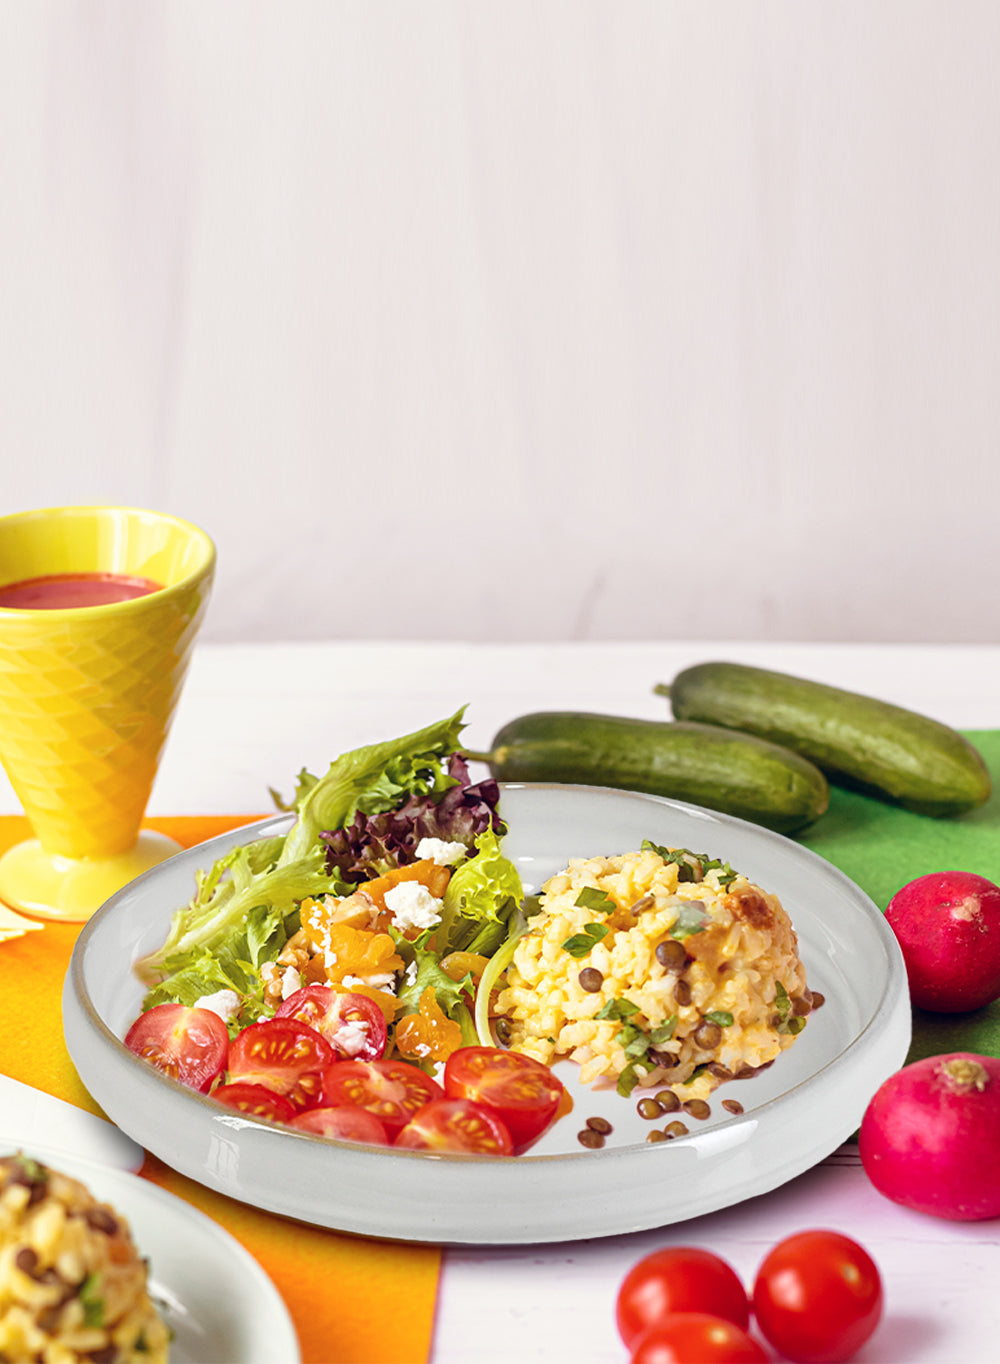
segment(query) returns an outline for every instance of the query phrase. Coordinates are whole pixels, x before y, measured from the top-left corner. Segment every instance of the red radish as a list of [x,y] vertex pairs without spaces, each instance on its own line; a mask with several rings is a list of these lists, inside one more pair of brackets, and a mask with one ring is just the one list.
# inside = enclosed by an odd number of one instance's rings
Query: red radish
[[980,1220],[1000,1216],[1000,1059],[965,1052],[928,1057],[904,1067],[884,1082],[869,1103],[858,1134],[861,1161],[874,1187],[888,1199],[923,1213],[958,1221]]
[[981,876],[961,871],[948,871],[921,876],[901,888],[889,902],[885,916],[900,945],[907,970],[911,1001],[920,1008],[945,1014],[978,1009],[1000,997],[1000,887]]

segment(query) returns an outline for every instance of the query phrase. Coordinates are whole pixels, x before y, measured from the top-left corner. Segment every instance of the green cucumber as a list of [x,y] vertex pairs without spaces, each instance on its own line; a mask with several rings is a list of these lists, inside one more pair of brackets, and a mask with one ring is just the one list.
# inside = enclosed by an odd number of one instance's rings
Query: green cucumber
[[937,721],[882,701],[825,684],[758,668],[726,662],[709,662],[682,670],[668,687],[659,685],[655,690],[668,695],[676,721],[706,723],[728,727],[785,746],[813,762],[832,782],[861,790],[915,812],[938,817],[962,814],[983,805],[991,794],[991,777],[980,754],[960,733]]
[[805,827],[826,810],[830,792],[825,777],[812,763],[770,742],[711,725],[637,719],[580,712],[537,712],[514,719],[497,731],[489,754],[466,752],[468,758],[487,762],[495,779],[510,782],[544,782],[605,786],[674,798],[740,817],[786,834]]

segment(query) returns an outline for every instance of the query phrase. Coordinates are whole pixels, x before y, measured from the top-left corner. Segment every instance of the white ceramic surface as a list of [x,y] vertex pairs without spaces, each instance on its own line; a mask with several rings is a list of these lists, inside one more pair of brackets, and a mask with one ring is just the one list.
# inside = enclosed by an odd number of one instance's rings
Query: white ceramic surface
[[95,1197],[113,1206],[128,1222],[138,1249],[150,1262],[150,1293],[173,1335],[170,1352],[171,1364],[300,1364],[301,1355],[296,1332],[283,1300],[254,1257],[216,1223],[187,1204],[140,1177],[45,1146],[17,1144],[0,1139],[0,1154],[9,1155],[20,1149],[38,1161],[81,1181]]
[[[520,1244],[596,1237],[663,1226],[732,1205],[776,1187],[820,1161],[854,1132],[872,1092],[905,1060],[911,1030],[905,972],[897,943],[873,902],[838,870],[800,845],[754,825],[682,803],[614,790],[541,785],[503,786],[501,809],[510,829],[504,845],[530,893],[572,857],[630,852],[647,839],[720,857],[781,898],[795,925],[810,984],[827,998],[793,1046],[762,1076],[718,1090],[711,1119],[695,1124],[689,1136],[657,1144],[644,1142],[649,1126],[636,1113],[634,1099],[582,1089],[569,1062],[558,1069],[574,1098],[574,1107],[527,1156],[500,1160],[389,1151],[296,1133],[229,1111],[159,1074],[130,1053],[120,1040],[141,1007],[142,990],[129,965],[163,941],[172,913],[191,896],[197,868],[206,868],[230,846],[288,827],[287,814],[216,838],[155,868],[111,899],[81,932],[67,976],[63,1000],[66,1044],[85,1084],[108,1115],[135,1139],[177,1170],[234,1198],[308,1223],[383,1238],[444,1243]],[[615,1127],[604,1150],[583,1150],[575,1138],[586,1117],[600,1113]],[[746,1112],[733,1118],[718,1103],[725,1096],[738,1097]]]

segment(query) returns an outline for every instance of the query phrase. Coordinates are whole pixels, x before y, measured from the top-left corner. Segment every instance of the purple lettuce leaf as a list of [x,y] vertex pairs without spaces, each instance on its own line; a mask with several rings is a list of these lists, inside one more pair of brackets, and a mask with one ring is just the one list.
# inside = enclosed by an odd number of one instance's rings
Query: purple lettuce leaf
[[326,871],[352,884],[375,878],[396,867],[416,861],[416,848],[422,838],[428,837],[463,843],[471,856],[475,851],[475,839],[490,827],[500,836],[506,831],[498,812],[499,786],[491,777],[474,784],[470,783],[467,763],[457,752],[448,759],[448,774],[454,784],[441,793],[407,797],[396,809],[371,815],[359,811],[345,829],[321,832],[320,839],[326,846]]

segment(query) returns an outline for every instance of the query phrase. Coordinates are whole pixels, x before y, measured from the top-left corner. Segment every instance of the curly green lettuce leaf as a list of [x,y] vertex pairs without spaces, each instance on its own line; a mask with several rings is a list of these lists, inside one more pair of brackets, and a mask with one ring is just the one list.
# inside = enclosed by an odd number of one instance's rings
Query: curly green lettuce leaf
[[321,779],[300,772],[295,799],[296,820],[287,835],[267,838],[234,849],[196,878],[196,892],[189,904],[175,913],[164,945],[135,964],[140,978],[152,986],[160,982],[165,974],[191,964],[196,953],[207,951],[216,954],[227,938],[239,934],[251,910],[259,905],[290,915],[304,897],[346,890],[326,866],[326,846],[319,834],[339,828],[359,810],[370,812],[390,808],[406,795],[448,790],[455,780],[447,774],[447,757],[456,749],[464,708],[452,716],[401,738],[353,750],[336,759]]
[[295,912],[302,898],[327,893],[331,888],[323,852],[319,849],[291,864],[276,863],[264,870],[256,870],[253,845],[235,847],[199,881],[196,893],[189,905],[175,914],[166,940],[162,946],[136,963],[137,974],[148,984],[155,984],[189,964],[196,954],[207,951],[218,954],[228,941],[245,933],[250,912],[260,905],[283,918]]
[[476,838],[476,855],[460,865],[451,877],[444,895],[441,920],[435,931],[435,940],[441,955],[462,950],[490,956],[507,937],[511,917],[523,899],[523,887],[516,866],[502,853],[500,838],[489,828]]
[[280,859],[281,864],[293,863],[316,848],[322,831],[340,830],[359,812],[371,814],[393,809],[404,797],[446,790],[456,782],[446,771],[442,761],[456,749],[463,724],[464,707],[452,716],[404,737],[359,748],[337,757],[323,777],[310,782],[307,774],[300,774],[296,806],[297,820],[287,835]]

